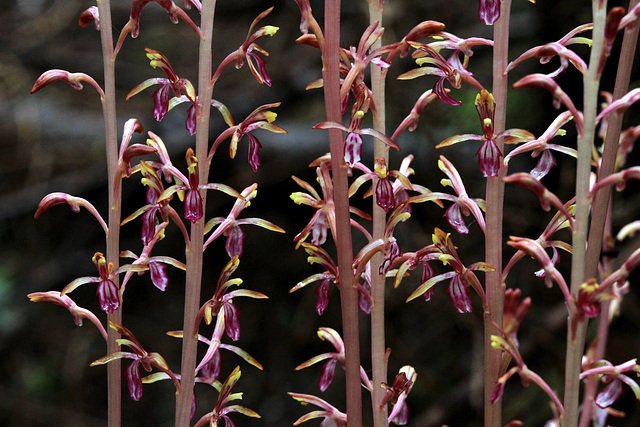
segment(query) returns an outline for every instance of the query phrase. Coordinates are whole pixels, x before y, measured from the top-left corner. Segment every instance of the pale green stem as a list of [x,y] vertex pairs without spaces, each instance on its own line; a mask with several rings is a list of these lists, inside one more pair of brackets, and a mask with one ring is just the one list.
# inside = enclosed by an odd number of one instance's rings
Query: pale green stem
[[[595,118],[597,113],[599,81],[598,66],[603,49],[605,23],[606,19],[606,0],[596,0],[592,2],[593,12],[593,40],[588,71],[584,78],[584,106],[583,110],[584,124],[584,131],[578,138],[578,154],[576,176],[576,204],[573,234],[573,252],[571,278],[571,293],[576,299],[581,285],[585,281],[587,240],[589,221],[589,203],[588,196],[593,144],[595,136]],[[562,427],[573,427],[578,426],[580,381],[579,377],[588,321],[578,321],[574,336],[571,326],[573,318],[576,314],[575,305],[571,304],[568,322],[566,366],[565,367],[565,386],[564,405],[565,413],[561,420]]]
[[[586,257],[587,261],[586,265],[585,278],[596,277],[600,251],[604,242],[603,238],[607,214],[610,208],[611,187],[607,186],[598,192],[592,204],[592,218]],[[636,25],[631,28],[627,27],[624,33],[613,96],[613,100],[619,99],[628,91],[636,46],[640,27]],[[598,173],[598,179],[600,180],[615,172],[615,166],[622,124],[623,114],[613,113],[609,118],[602,157]],[[596,351],[594,356],[594,360],[604,359],[608,335],[609,317],[609,303],[604,301],[601,305],[601,313],[599,320]],[[598,379],[593,376],[588,378],[580,421],[580,427],[587,427],[591,419],[594,399],[598,384]],[[638,0],[631,0],[628,11],[637,5]]]
[[[120,192],[116,191],[114,176],[117,172],[118,162],[118,138],[116,110],[115,79],[115,65],[113,55],[113,43],[110,0],[98,0],[98,5],[101,24],[101,38],[104,74],[104,89],[103,114],[104,120],[109,199],[108,230],[106,245],[106,259],[116,270],[119,266],[119,243],[121,212],[121,199]],[[108,385],[108,427],[119,427],[121,423],[121,359],[116,359],[107,365]],[[111,354],[120,351],[120,347],[116,341],[121,336],[114,330],[108,327],[107,348],[107,353]],[[108,315],[108,320],[122,325],[122,306],[112,314]],[[113,277],[114,283],[119,286],[119,278]]]
[[[492,404],[491,399],[492,394],[496,387],[501,365],[501,352],[491,347],[491,336],[499,333],[492,324],[502,325],[504,298],[504,285],[501,280],[502,274],[502,230],[503,220],[504,186],[503,180],[507,169],[501,164],[497,177],[488,177],[486,189],[486,221],[485,244],[486,262],[492,266],[495,270],[486,274],[486,295],[488,312],[484,312],[484,404],[485,414],[484,418],[485,426],[498,427],[502,425],[502,403],[501,398]],[[506,123],[507,99],[507,77],[504,72],[508,63],[509,31],[511,0],[502,0],[500,17],[494,25],[493,72],[493,85],[492,89],[495,102],[494,131],[496,135],[504,130]],[[504,140],[500,138],[495,141],[500,151],[504,153]]]
[[[184,308],[183,341],[180,389],[176,396],[176,408],[175,427],[187,427],[190,423],[190,414],[193,397],[197,351],[197,334],[196,317],[200,307],[200,300],[202,276],[204,228],[205,217],[191,225],[189,245],[186,249],[185,310]],[[202,37],[200,41],[197,108],[196,143],[196,157],[200,160],[198,164],[199,172],[199,182],[203,184],[208,183],[209,165],[206,160],[208,155],[209,127],[210,110],[213,86],[210,84],[212,68],[211,61],[212,40],[216,0],[206,0],[202,2],[201,27]],[[202,189],[203,211],[206,211],[206,193]]]
[[[385,275],[378,274],[382,259],[382,255],[378,252],[371,261],[372,298],[374,302],[371,313],[371,348],[372,370],[372,398],[373,422],[375,427],[388,427],[388,410],[387,405],[381,406],[384,391],[380,384],[387,382],[387,367],[385,357]],[[371,86],[373,102],[378,112],[373,115],[373,128],[384,134],[386,130],[385,75],[384,70],[375,65],[371,65]],[[373,204],[373,241],[382,238],[386,224],[386,214],[382,208],[377,205],[377,200],[374,190]],[[377,20],[382,28],[383,4],[378,0],[368,0],[369,6],[370,24]],[[374,138],[374,158],[382,158],[389,167],[388,151],[384,143]],[[380,39],[372,46],[372,50],[381,46]],[[377,177],[373,183],[374,189],[377,184]]]
[[[344,140],[342,131],[330,128],[329,133],[333,177],[335,213],[337,227],[335,239],[337,250],[342,315],[343,337],[345,345],[346,395],[347,427],[362,427],[362,402],[360,378],[360,362],[358,312],[358,295],[357,288],[353,286],[353,255],[349,207],[347,166],[344,161]],[[340,39],[340,0],[325,0],[325,47],[323,51],[323,76],[326,114],[329,121],[342,122],[340,95],[339,53]]]

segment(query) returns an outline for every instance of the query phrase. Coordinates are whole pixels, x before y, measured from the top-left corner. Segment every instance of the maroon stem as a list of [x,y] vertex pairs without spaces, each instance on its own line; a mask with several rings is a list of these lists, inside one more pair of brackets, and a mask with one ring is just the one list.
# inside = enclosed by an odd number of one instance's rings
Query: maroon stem
[[[502,282],[502,235],[504,192],[504,184],[503,179],[507,169],[501,164],[497,177],[487,177],[486,196],[486,221],[485,244],[486,262],[492,266],[495,270],[486,274],[486,295],[487,305],[484,317],[484,390],[485,426],[497,427],[502,425],[502,400],[491,403],[491,397],[500,374],[501,360],[501,352],[491,347],[491,336],[499,333],[492,323],[502,325],[505,286]],[[495,101],[494,132],[497,134],[504,131],[506,123],[507,97],[507,77],[504,72],[508,63],[509,29],[511,0],[502,0],[500,17],[494,26],[493,86],[492,90]],[[504,141],[500,138],[495,141],[501,152],[504,153]]]
[[[104,73],[104,86],[103,117],[105,129],[105,136],[109,198],[108,231],[106,242],[106,259],[116,270],[119,266],[119,243],[121,212],[121,201],[120,192],[116,190],[114,177],[118,168],[118,151],[115,82],[115,67],[113,55],[113,45],[110,0],[98,1],[99,14],[101,21],[101,38]],[[116,359],[107,365],[108,385],[108,427],[117,427],[121,426],[121,359]],[[107,353],[111,354],[120,351],[120,347],[116,340],[120,338],[120,334],[111,328],[107,329]],[[108,315],[108,320],[122,325],[122,305],[112,314]],[[119,287],[118,278],[113,277],[114,284]]]
[[[378,274],[382,259],[382,254],[378,253],[371,259],[371,294],[374,302],[371,313],[371,349],[372,371],[372,397],[373,423],[374,427],[388,427],[388,405],[381,405],[385,393],[381,385],[387,382],[387,367],[385,357],[386,352],[385,341],[385,274]],[[373,118],[373,128],[384,134],[386,130],[385,75],[382,68],[371,64],[371,86],[373,102],[376,106]],[[373,204],[373,240],[382,239],[386,224],[386,213],[377,203],[377,198],[374,191]],[[383,2],[376,0],[369,0],[370,24],[377,21],[382,28]],[[387,166],[389,163],[389,155],[385,144],[374,138],[374,158],[383,158]],[[380,47],[382,43],[380,39],[371,47],[372,50]],[[376,177],[373,183],[374,189],[377,184],[378,178]]]
[[[191,225],[189,245],[186,250],[185,307],[184,311],[182,359],[180,389],[176,395],[176,409],[175,426],[188,427],[190,423],[190,412],[193,398],[197,352],[197,332],[196,319],[200,306],[200,300],[202,277],[204,232],[205,218],[203,217]],[[199,56],[199,67],[196,128],[196,156],[200,161],[198,165],[200,184],[208,182],[209,165],[206,160],[208,156],[209,126],[210,110],[213,87],[211,83],[211,55],[213,28],[216,0],[206,0],[202,2],[201,27],[202,37],[200,41]],[[203,202],[203,212],[206,212],[206,191],[200,190]]]
[[[611,187],[607,186],[598,191],[592,205],[592,217],[587,249],[585,277],[590,278],[596,276],[599,257],[604,240],[603,239],[607,215],[610,208]],[[625,29],[613,95],[613,100],[619,99],[628,91],[640,26]],[[613,113],[609,118],[603,152],[598,174],[598,180],[603,179],[614,172],[622,124],[623,114]],[[594,360],[604,359],[609,327],[609,302],[602,302],[598,328],[596,351],[594,355]],[[599,380],[595,377],[588,377],[579,426],[585,427],[590,424],[593,408],[593,403]],[[628,11],[637,5],[638,0],[631,0]]]
[[[343,338],[345,345],[345,352],[347,427],[362,427],[362,403],[360,379],[360,363],[358,313],[358,297],[357,288],[353,286],[353,255],[349,208],[347,167],[344,161],[344,140],[342,131],[335,129],[329,129],[329,133],[333,178],[335,211],[337,228],[335,237],[338,257],[339,282],[341,298],[343,333]],[[326,113],[328,121],[342,122],[340,95],[339,53],[340,33],[340,0],[325,0],[325,47],[323,51],[323,75]]]

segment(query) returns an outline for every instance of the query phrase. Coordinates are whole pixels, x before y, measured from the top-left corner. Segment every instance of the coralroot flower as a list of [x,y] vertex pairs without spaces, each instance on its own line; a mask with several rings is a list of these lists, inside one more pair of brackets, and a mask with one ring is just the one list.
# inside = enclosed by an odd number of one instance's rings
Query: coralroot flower
[[260,47],[256,42],[261,38],[268,36],[273,36],[280,28],[268,25],[260,28],[254,31],[254,29],[260,20],[267,16],[273,10],[273,6],[260,14],[255,18],[250,27],[246,38],[244,42],[238,49],[227,56],[218,67],[212,78],[212,82],[217,81],[222,71],[228,66],[233,63],[236,69],[240,69],[246,61],[253,75],[260,84],[265,84],[271,87],[271,80],[266,71],[266,60],[257,54],[257,52],[265,56],[269,55],[267,51]]
[[213,297],[204,304],[200,310],[198,315],[198,319],[204,318],[207,324],[211,323],[213,316],[218,316],[222,309],[224,312],[224,323],[225,331],[228,337],[235,341],[239,339],[240,332],[239,317],[240,312],[233,302],[233,298],[240,296],[261,299],[269,298],[260,292],[243,289],[227,292],[231,286],[239,286],[242,282],[242,278],[231,279],[231,277],[238,267],[240,262],[238,257],[236,256],[227,263],[220,275]]
[[440,148],[452,145],[461,142],[469,140],[476,140],[483,141],[483,143],[477,152],[479,168],[485,177],[492,176],[497,176],[501,165],[502,153],[496,144],[495,140],[502,137],[506,137],[505,143],[511,143],[511,144],[534,139],[533,135],[527,131],[520,129],[513,129],[507,130],[496,135],[494,128],[495,102],[493,95],[484,89],[476,97],[475,104],[481,123],[483,131],[483,135],[477,135],[469,134],[457,135],[446,139],[435,147]]
[[323,273],[315,274],[297,283],[289,292],[291,293],[300,289],[311,283],[318,281],[322,281],[315,290],[318,296],[316,307],[317,315],[322,315],[328,305],[328,301],[329,286],[331,282],[336,283],[338,269],[334,262],[331,258],[329,254],[320,247],[308,243],[302,242],[300,243],[309,256],[306,260],[311,264],[318,263],[327,269]]
[[636,399],[640,400],[640,386],[625,373],[633,373],[637,376],[640,372],[640,366],[636,363],[636,359],[631,360],[616,366],[605,360],[597,362],[594,367],[586,370],[580,374],[580,380],[591,375],[598,375],[603,383],[608,384],[595,396],[595,404],[600,408],[605,409],[612,405],[618,398],[622,396],[622,383],[626,384],[634,393]]
[[339,362],[344,369],[345,357],[345,349],[343,341],[338,332],[330,328],[323,327],[318,330],[318,337],[323,340],[326,340],[332,344],[336,351],[321,354],[310,359],[296,367],[295,370],[300,370],[325,360],[322,371],[318,386],[321,391],[325,391],[329,386],[333,379],[336,364]]
[[322,399],[312,395],[288,392],[288,394],[303,405],[312,404],[322,409],[320,410],[316,410],[308,413],[299,418],[294,424],[295,426],[315,418],[324,418],[320,426],[323,427],[346,427],[347,423],[347,415]]
[[[448,94],[448,90],[444,88],[444,83],[446,79],[454,88],[459,89],[463,80],[477,88],[478,90],[482,90],[483,86],[473,78],[472,74],[466,70],[465,65],[460,60],[459,56],[460,50],[456,49],[447,60],[439,53],[440,47],[433,47],[429,44],[413,42],[408,43],[417,50],[413,52],[412,56],[420,67],[409,71],[399,76],[398,79],[403,80],[413,79],[425,75],[434,75],[440,77],[434,85],[432,90],[438,97],[443,102],[450,105],[458,106],[462,103],[454,99]],[[466,54],[464,58],[469,58]]]
[[244,189],[235,202],[229,214],[226,218],[218,217],[211,219],[205,226],[205,234],[217,226],[215,230],[209,237],[204,244],[205,249],[211,242],[222,235],[226,236],[225,249],[230,258],[240,257],[243,252],[245,234],[240,227],[242,225],[254,225],[272,231],[283,233],[286,231],[271,222],[258,218],[237,219],[242,211],[251,204],[251,200],[255,198],[257,194],[257,184],[254,184]]
[[[406,163],[405,161],[401,167],[402,171],[388,171],[385,160],[381,157],[376,157],[373,172],[359,162],[355,167],[364,172],[352,184],[349,189],[349,198],[367,181],[377,179],[377,183],[375,187],[376,203],[386,212],[392,209],[398,204],[396,198],[397,193],[404,190],[414,190],[409,180],[402,172],[407,173],[412,173],[408,165],[412,158],[411,156]],[[372,195],[373,190],[371,189],[366,192],[365,197]],[[393,184],[390,179],[391,177],[396,178]]]
[[244,135],[247,135],[249,142],[248,157],[250,165],[255,173],[260,165],[259,152],[261,145],[257,138],[249,133],[255,130],[262,129],[275,133],[287,133],[287,131],[272,123],[277,118],[277,114],[269,109],[278,107],[281,103],[273,103],[260,106],[248,115],[247,118],[237,125],[234,125],[233,120],[228,113],[226,107],[220,108],[221,104],[216,106],[221,112],[226,122],[230,127],[220,134],[214,142],[209,152],[207,160],[210,162],[218,147],[222,142],[231,137],[229,148],[230,157],[233,159],[236,155],[238,143]]
[[392,409],[388,417],[388,421],[400,425],[407,425],[409,410],[406,400],[417,377],[417,375],[414,368],[408,365],[402,367],[396,376],[392,385],[382,384],[386,391],[381,403],[381,408],[389,402],[393,403]]
[[[195,89],[190,81],[179,77],[171,65],[168,59],[161,53],[152,49],[146,48],[147,56],[151,61],[150,65],[154,68],[160,67],[165,73],[168,78],[154,78],[148,79],[134,87],[127,96],[126,101],[143,90],[153,85],[160,84],[160,88],[153,93],[154,103],[153,117],[158,121],[161,121],[169,110],[179,103],[185,101],[189,101],[192,105],[188,111],[186,126],[193,136],[195,133],[195,114],[196,96]],[[174,94],[176,101],[171,103],[169,94],[171,90]]]
[[115,270],[112,263],[107,263],[106,259],[102,253],[96,252],[92,259],[100,277],[83,277],[76,279],[67,285],[61,292],[61,297],[70,293],[78,287],[87,283],[98,283],[97,293],[101,309],[110,314],[116,311],[120,306],[120,299],[119,290],[113,279],[123,272],[141,272],[146,271],[148,267],[141,265],[127,264]]
[[133,352],[128,352],[120,351],[103,357],[93,362],[90,366],[102,365],[117,359],[131,359],[133,360],[126,370],[125,374],[130,395],[134,401],[139,401],[143,395],[142,384],[139,370],[140,364],[149,373],[153,366],[163,372],[171,378],[179,390],[179,383],[177,378],[169,368],[166,362],[162,356],[156,352],[148,353],[141,345],[134,335],[125,327],[109,320],[109,326],[124,337],[117,340],[119,345],[127,345]]
[[241,375],[240,367],[236,367],[234,370],[220,387],[217,401],[213,410],[201,418],[195,425],[195,427],[203,427],[208,424],[210,426],[218,426],[219,421],[224,420],[225,426],[235,426],[235,424],[228,416],[228,414],[236,412],[249,417],[260,418],[259,414],[252,410],[237,404],[229,404],[231,402],[242,398],[242,393],[231,393]]
[[485,302],[485,296],[484,291],[479,281],[473,271],[489,272],[495,270],[490,265],[484,262],[477,262],[467,267],[462,263],[450,238],[450,234],[436,228],[433,236],[433,243],[441,254],[437,257],[444,265],[449,264],[454,270],[432,277],[420,286],[407,298],[407,302],[416,298],[426,292],[439,282],[449,279],[451,279],[446,291],[459,313],[469,313],[472,309],[467,287],[471,286],[480,297],[484,306]]

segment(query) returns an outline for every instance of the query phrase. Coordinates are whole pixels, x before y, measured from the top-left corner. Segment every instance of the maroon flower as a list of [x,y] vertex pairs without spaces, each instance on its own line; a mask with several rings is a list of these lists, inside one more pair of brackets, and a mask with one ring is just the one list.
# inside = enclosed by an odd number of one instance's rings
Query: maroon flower
[[344,368],[345,358],[345,349],[343,341],[339,334],[333,329],[325,327],[321,327],[318,331],[318,335],[320,339],[329,341],[334,346],[335,350],[334,352],[328,352],[313,357],[295,368],[296,371],[326,360],[323,364],[321,376],[318,385],[320,390],[324,391],[328,388],[332,381],[334,376],[335,368],[338,361]]
[[148,373],[154,367],[164,373],[173,380],[174,384],[179,390],[179,383],[177,378],[169,368],[166,362],[162,356],[154,351],[150,353],[145,350],[133,334],[128,329],[123,326],[110,321],[109,326],[124,337],[119,340],[119,344],[128,346],[134,352],[129,352],[121,351],[107,355],[91,363],[91,366],[102,365],[117,359],[131,359],[132,361],[125,371],[125,375],[130,396],[135,401],[139,401],[143,395],[142,382],[139,369],[141,365]]
[[510,129],[495,135],[494,123],[495,107],[495,101],[493,95],[484,89],[476,97],[475,104],[481,123],[483,131],[483,135],[466,134],[462,135],[456,135],[445,140],[435,147],[439,148],[452,145],[463,141],[472,140],[484,141],[477,153],[479,166],[481,171],[485,177],[492,176],[497,176],[499,170],[501,166],[503,155],[495,142],[496,138],[506,137],[505,143],[513,144],[534,139],[534,136],[530,132],[519,129]]
[[59,295],[63,296],[70,293],[78,287],[88,283],[98,283],[97,293],[101,309],[110,314],[116,311],[120,305],[120,301],[119,290],[113,279],[123,272],[141,272],[146,271],[148,267],[141,265],[128,264],[115,269],[113,263],[107,263],[106,259],[102,253],[96,252],[93,257],[92,260],[98,272],[99,277],[82,277],[74,280],[65,287]]

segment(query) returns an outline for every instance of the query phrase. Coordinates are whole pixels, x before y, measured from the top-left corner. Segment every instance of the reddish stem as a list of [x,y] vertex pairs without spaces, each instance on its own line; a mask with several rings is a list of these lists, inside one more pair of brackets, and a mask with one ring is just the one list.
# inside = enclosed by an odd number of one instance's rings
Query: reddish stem
[[[335,239],[338,257],[339,283],[341,295],[343,338],[345,345],[345,352],[347,427],[362,427],[362,403],[360,379],[360,362],[358,312],[358,295],[357,288],[353,286],[353,271],[352,267],[353,257],[349,208],[347,167],[344,161],[344,140],[342,131],[338,129],[329,129],[330,147],[332,163],[335,211],[337,228]],[[340,0],[325,0],[325,47],[323,51],[323,73],[326,115],[328,121],[342,122],[340,95],[339,53],[340,39]]]

